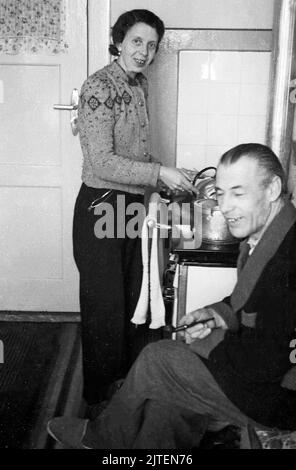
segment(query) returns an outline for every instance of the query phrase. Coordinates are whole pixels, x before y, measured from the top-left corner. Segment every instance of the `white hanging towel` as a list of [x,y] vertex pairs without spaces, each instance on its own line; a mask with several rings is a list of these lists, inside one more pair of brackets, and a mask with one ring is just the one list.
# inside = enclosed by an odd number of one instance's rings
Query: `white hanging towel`
[[[141,237],[143,272],[141,290],[137,305],[132,319],[130,320],[135,324],[142,324],[146,323],[148,311],[149,301],[150,298],[150,304],[151,322],[149,328],[156,329],[165,325],[165,309],[160,282],[159,274],[158,255],[158,238],[157,215],[158,207],[162,197],[157,193],[153,193],[150,198],[148,214],[144,220]],[[149,259],[149,228],[152,228],[152,238],[150,260]]]

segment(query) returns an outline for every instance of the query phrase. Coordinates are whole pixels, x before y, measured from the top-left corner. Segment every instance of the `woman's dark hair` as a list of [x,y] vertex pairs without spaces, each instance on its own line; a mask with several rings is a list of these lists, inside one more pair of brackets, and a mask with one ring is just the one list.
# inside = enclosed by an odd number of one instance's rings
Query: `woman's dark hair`
[[116,44],[122,43],[126,34],[129,29],[137,23],[141,22],[146,24],[150,26],[155,29],[158,35],[158,41],[156,51],[158,50],[159,44],[164,34],[165,30],[164,24],[162,20],[157,16],[149,10],[141,9],[136,9],[124,13],[118,18],[112,29],[112,34],[111,34],[113,43],[109,47],[109,52],[113,55],[117,56],[119,53]]
[[225,165],[235,163],[243,157],[247,157],[251,159],[256,160],[260,168],[261,168],[265,171],[266,177],[262,182],[267,186],[275,175],[280,178],[282,186],[281,192],[281,196],[287,194],[287,184],[285,172],[276,154],[268,147],[262,144],[254,143],[248,143],[246,144],[241,144],[224,153],[220,159],[219,164],[223,164]]

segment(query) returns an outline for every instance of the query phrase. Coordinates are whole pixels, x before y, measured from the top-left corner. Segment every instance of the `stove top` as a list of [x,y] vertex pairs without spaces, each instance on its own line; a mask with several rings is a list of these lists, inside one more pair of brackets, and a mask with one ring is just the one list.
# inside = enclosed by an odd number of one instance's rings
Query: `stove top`
[[195,265],[214,266],[236,267],[237,259],[239,252],[239,243],[230,245],[228,244],[209,244],[203,243],[199,248],[191,249],[184,249],[176,247],[172,249],[172,253],[178,256],[178,261],[179,263]]

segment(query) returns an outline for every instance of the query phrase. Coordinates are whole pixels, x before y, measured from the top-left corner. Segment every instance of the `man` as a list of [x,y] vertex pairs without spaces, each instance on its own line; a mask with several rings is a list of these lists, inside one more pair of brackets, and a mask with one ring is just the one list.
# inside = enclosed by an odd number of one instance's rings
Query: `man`
[[209,318],[208,323],[195,325],[185,331],[186,342],[165,340],[150,345],[145,348],[129,373],[122,388],[114,395],[107,407],[94,422],[80,419],[55,418],[49,423],[48,430],[53,437],[69,447],[78,448],[150,448],[159,449],[196,447],[206,430],[219,430],[229,423],[243,427],[250,423],[287,429],[296,429],[296,392],[284,387],[283,379],[291,367],[289,360],[291,340],[295,337],[296,319],[296,210],[286,196],[285,176],[279,160],[268,147],[258,144],[244,144],[231,149],[222,156],[217,169],[216,184],[218,202],[232,234],[242,240],[238,263],[238,281],[231,296],[219,302],[187,314],[180,322],[190,324],[196,320]]

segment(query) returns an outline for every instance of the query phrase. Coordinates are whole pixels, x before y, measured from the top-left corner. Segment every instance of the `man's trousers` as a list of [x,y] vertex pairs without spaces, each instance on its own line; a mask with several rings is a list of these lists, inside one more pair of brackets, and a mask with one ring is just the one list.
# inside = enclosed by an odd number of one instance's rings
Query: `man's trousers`
[[198,355],[192,352],[187,345],[182,342],[169,340],[163,340],[156,343],[146,346],[131,369],[122,387],[113,397],[109,405],[96,420],[89,422],[83,444],[94,448],[123,449],[141,448],[146,449],[190,449],[198,446],[202,437],[207,430],[218,430],[229,424],[245,427],[249,420],[224,394]]

